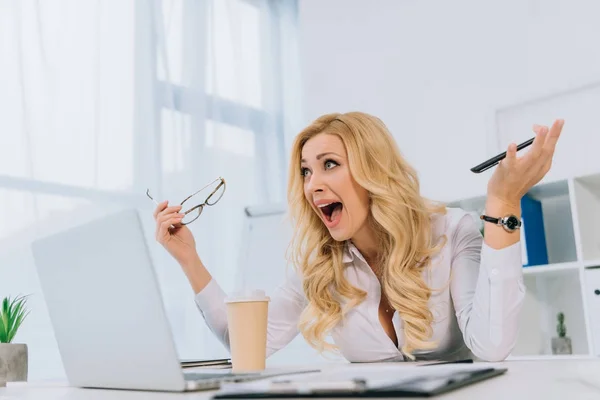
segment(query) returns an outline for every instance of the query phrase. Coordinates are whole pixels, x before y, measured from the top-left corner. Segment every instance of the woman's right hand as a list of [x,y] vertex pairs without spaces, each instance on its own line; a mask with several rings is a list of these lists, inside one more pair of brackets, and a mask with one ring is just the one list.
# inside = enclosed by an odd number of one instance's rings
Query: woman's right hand
[[156,208],[153,214],[156,222],[156,239],[182,266],[190,263],[198,258],[195,241],[193,235],[188,227],[181,224],[182,219],[184,215],[180,212],[182,205],[168,206],[168,201],[162,201]]

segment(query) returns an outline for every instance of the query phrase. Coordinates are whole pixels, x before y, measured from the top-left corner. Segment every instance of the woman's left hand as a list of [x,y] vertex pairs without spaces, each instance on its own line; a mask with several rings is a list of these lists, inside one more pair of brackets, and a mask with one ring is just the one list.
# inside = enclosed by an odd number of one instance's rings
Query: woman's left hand
[[500,162],[488,183],[488,198],[492,198],[507,204],[518,206],[523,196],[548,173],[551,166],[555,148],[564,124],[564,120],[556,120],[550,129],[545,126],[533,125],[536,136],[530,150],[521,157],[517,158],[516,144],[512,143],[508,148],[506,158]]

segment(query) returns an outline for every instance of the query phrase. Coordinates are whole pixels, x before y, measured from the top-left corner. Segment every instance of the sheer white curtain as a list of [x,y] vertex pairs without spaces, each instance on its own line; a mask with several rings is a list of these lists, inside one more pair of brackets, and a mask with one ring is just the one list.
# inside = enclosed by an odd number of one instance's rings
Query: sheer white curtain
[[30,293],[31,313],[15,340],[29,344],[31,379],[60,377],[64,374],[29,247],[32,238],[122,207],[138,207],[146,217],[148,239],[181,358],[224,356],[225,351],[207,329],[194,305],[192,293],[179,268],[153,240],[152,203],[143,195],[149,187],[156,198],[177,202],[219,176],[226,178],[227,190],[222,200],[192,225],[202,259],[226,290],[233,288],[245,206],[285,200],[288,139],[300,129],[299,63],[296,52],[296,1],[253,0],[137,0],[116,2],[69,0],[55,2],[0,0],[0,292],[0,296]]

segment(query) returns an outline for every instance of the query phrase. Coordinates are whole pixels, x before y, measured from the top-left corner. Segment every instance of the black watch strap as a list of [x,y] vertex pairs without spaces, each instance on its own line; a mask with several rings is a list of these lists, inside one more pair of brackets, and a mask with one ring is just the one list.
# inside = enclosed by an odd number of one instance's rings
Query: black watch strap
[[493,217],[485,215],[481,215],[480,218],[485,221],[498,225],[500,224],[500,219],[498,218]]
[[492,217],[487,215],[481,215],[480,218],[485,221],[498,225],[502,226],[507,232],[513,232],[516,230],[521,228],[522,222],[514,215],[507,215],[501,218]]

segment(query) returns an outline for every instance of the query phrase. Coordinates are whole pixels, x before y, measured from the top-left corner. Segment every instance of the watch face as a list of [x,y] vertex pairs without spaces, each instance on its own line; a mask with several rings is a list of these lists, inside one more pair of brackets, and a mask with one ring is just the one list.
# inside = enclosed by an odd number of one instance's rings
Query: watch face
[[517,229],[519,226],[519,220],[514,216],[510,216],[506,219],[505,224],[505,225],[508,229],[513,230]]

